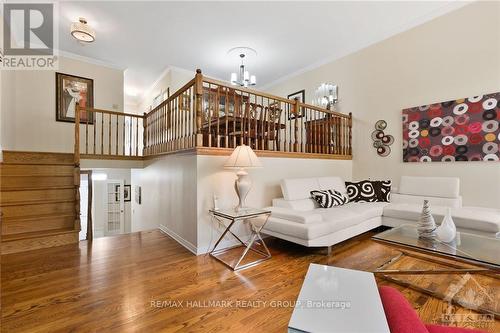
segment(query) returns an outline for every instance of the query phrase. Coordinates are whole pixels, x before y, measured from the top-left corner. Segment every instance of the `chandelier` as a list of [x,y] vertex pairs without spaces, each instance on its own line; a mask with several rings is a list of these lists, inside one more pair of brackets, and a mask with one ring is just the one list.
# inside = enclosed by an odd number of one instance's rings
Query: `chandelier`
[[232,48],[228,53],[232,53],[234,51],[239,51],[239,56],[241,60],[241,64],[239,67],[239,72],[232,72],[230,77],[230,81],[232,85],[237,85],[245,87],[252,86],[256,85],[256,75],[250,75],[249,71],[246,68],[244,62],[246,55],[248,51],[252,52],[256,55],[256,51],[250,48],[244,47]]

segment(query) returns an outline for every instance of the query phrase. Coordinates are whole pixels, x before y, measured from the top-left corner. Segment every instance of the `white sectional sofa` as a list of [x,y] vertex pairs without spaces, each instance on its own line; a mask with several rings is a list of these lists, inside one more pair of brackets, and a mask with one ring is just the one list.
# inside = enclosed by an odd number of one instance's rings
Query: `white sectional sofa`
[[440,223],[448,207],[452,208],[452,215],[456,224],[460,228],[494,236],[500,232],[500,210],[494,209],[462,207],[462,199],[459,193],[459,178],[431,177],[409,177],[403,176],[400,181],[399,190],[391,192],[391,203],[379,202],[361,203],[351,202],[341,206],[326,209],[320,208],[310,195],[311,190],[327,190],[332,189],[347,194],[344,180],[339,177],[328,177],[289,179],[281,180],[281,187],[284,198],[273,199],[273,206],[268,208],[273,212],[262,232],[266,234],[310,247],[330,246],[357,235],[382,225],[393,227],[402,224],[416,224],[419,217],[424,199],[429,199],[436,222]]

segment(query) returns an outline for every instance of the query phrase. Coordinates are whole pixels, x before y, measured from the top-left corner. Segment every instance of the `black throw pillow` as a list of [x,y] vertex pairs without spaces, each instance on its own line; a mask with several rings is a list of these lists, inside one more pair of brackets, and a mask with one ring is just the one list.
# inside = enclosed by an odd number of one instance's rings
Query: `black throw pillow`
[[388,180],[384,181],[371,181],[375,191],[377,199],[377,201],[382,202],[390,202],[390,197],[392,182],[391,180]]
[[323,208],[331,208],[335,206],[339,206],[347,203],[350,200],[346,196],[339,192],[335,190],[314,190],[310,192],[312,198]]
[[349,196],[349,201],[354,202],[377,202],[377,196],[374,188],[372,184],[369,180],[364,180],[357,182],[345,182],[348,196]]

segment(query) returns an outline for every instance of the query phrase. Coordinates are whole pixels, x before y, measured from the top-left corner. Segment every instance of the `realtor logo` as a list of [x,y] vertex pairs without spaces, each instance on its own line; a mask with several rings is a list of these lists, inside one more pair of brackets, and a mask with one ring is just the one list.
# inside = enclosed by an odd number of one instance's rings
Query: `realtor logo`
[[9,69],[20,70],[32,69],[36,70],[45,69],[54,70],[56,67],[55,45],[57,32],[54,17],[54,3],[5,3],[3,6],[3,37],[1,69]]

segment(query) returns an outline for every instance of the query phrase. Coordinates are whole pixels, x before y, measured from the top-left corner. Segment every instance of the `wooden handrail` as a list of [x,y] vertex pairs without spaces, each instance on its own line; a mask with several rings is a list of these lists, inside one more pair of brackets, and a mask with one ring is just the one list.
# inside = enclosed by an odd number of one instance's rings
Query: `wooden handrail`
[[237,86],[236,87],[225,82],[210,78],[206,77],[203,77],[203,82],[204,82],[217,85],[217,86],[221,86],[226,87],[231,89],[235,89],[249,94],[259,95],[260,96],[278,101],[289,103],[293,103],[294,101],[295,100],[288,99],[283,97],[277,96],[259,91],[243,87]]
[[80,108],[80,111],[83,111],[97,113],[102,113],[120,116],[132,117],[139,118],[144,118],[144,115],[140,115],[136,114],[121,112],[107,110],[91,108]]
[[303,107],[311,109],[317,111],[325,113],[339,117],[344,118],[349,118],[349,115],[348,115],[334,111],[333,111],[316,106],[300,102],[298,103],[301,108]]

